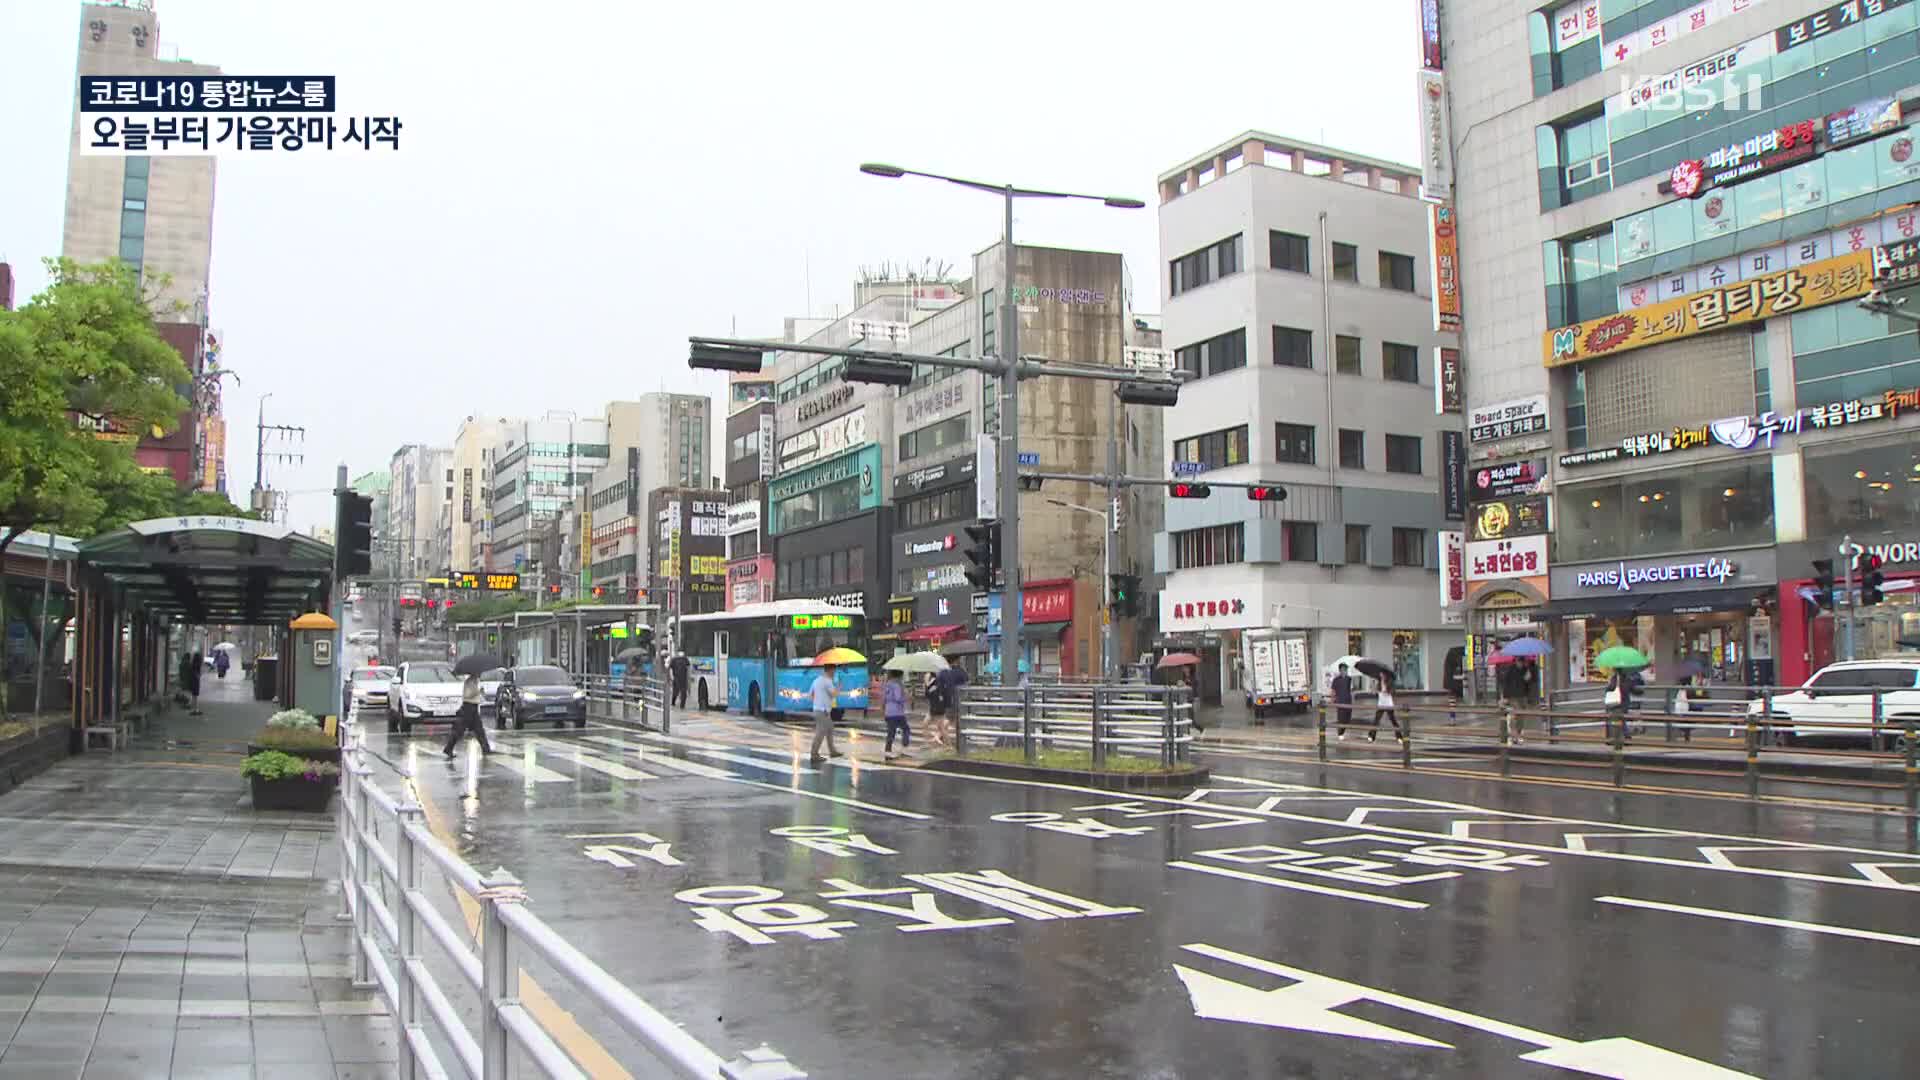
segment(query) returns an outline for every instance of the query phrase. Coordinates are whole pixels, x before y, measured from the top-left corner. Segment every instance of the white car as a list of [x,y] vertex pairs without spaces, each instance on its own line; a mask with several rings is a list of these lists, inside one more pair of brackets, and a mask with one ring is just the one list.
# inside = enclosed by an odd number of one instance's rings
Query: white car
[[354,669],[350,672],[346,686],[348,691],[347,702],[352,711],[387,706],[392,684],[399,674],[396,668],[382,666],[367,666]]
[[482,697],[480,709],[483,716],[496,711],[496,698],[499,690],[506,677],[506,670],[502,668],[493,668],[482,673],[480,677],[480,689]]
[[347,643],[357,645],[378,644],[380,636],[378,630],[364,629],[352,633],[347,638]]
[[462,701],[463,680],[454,674],[450,664],[442,661],[413,661],[399,664],[399,677],[390,687],[387,708],[390,723],[401,733],[409,732],[414,723],[450,722],[458,714]]
[[[1874,701],[1876,689],[1880,700],[1880,734],[1892,747],[1904,746],[1904,725],[1910,720],[1920,728],[1920,659],[1900,658],[1841,662],[1826,665],[1797,690],[1777,694],[1770,701],[1775,730],[1788,741],[1807,739],[1857,740],[1874,738]],[[1765,715],[1766,701],[1754,701],[1748,705],[1748,715],[1757,718]]]

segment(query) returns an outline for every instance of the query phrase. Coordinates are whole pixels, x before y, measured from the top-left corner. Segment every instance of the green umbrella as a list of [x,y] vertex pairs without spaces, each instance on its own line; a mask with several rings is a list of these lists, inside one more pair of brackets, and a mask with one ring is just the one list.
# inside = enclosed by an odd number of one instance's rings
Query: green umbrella
[[1616,645],[1601,652],[1595,659],[1595,667],[1608,670],[1619,669],[1635,670],[1648,667],[1650,662],[1644,654],[1629,646],[1623,645]]

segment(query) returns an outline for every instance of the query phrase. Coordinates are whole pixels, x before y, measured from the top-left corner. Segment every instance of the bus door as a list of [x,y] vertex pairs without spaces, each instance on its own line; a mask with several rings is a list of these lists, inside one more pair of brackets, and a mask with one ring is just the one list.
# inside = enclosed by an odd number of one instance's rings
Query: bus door
[[712,700],[724,711],[730,706],[733,696],[729,673],[730,631],[722,629],[714,632],[713,652],[714,656],[715,682]]

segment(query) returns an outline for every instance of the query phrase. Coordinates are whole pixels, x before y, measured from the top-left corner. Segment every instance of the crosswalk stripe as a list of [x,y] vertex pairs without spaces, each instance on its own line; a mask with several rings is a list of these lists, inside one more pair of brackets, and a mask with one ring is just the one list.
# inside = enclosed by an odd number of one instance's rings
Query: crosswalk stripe
[[521,774],[533,782],[540,783],[565,782],[575,779],[541,765],[534,760],[535,748],[529,743],[523,751],[513,748],[504,748],[494,754],[491,760]]
[[584,749],[543,739],[531,739],[529,744],[542,752],[572,761],[585,768],[606,774],[618,779],[631,780],[654,779],[655,775],[619,762],[595,755]]
[[[816,775],[816,769],[794,765],[790,759],[784,763],[770,758],[754,757],[733,753],[720,749],[709,749],[707,744],[693,743],[670,736],[635,733],[636,738],[682,746],[689,753],[763,771],[794,775]],[[643,760],[654,762],[673,760],[658,750],[651,756],[645,755],[643,747],[604,736],[587,736],[583,739],[607,745],[614,745],[642,753]]]
[[644,747],[605,736],[584,736],[581,741],[589,741],[640,757],[642,761],[655,767],[663,767],[690,774],[715,779],[735,779],[735,774],[727,770],[659,753],[647,755]]

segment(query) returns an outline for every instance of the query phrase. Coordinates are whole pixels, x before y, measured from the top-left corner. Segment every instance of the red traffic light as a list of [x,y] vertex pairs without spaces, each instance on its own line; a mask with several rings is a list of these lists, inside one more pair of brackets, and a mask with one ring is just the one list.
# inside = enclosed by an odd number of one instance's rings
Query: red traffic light
[[1285,487],[1256,485],[1247,488],[1247,498],[1251,501],[1283,501],[1288,497]]
[[1876,554],[1867,554],[1861,559],[1860,564],[1862,570],[1868,572],[1874,571],[1879,569],[1883,566],[1884,562],[1883,558]]
[[1186,482],[1174,482],[1169,485],[1169,493],[1171,497],[1185,499],[1210,497],[1211,490],[1209,486],[1205,484]]

